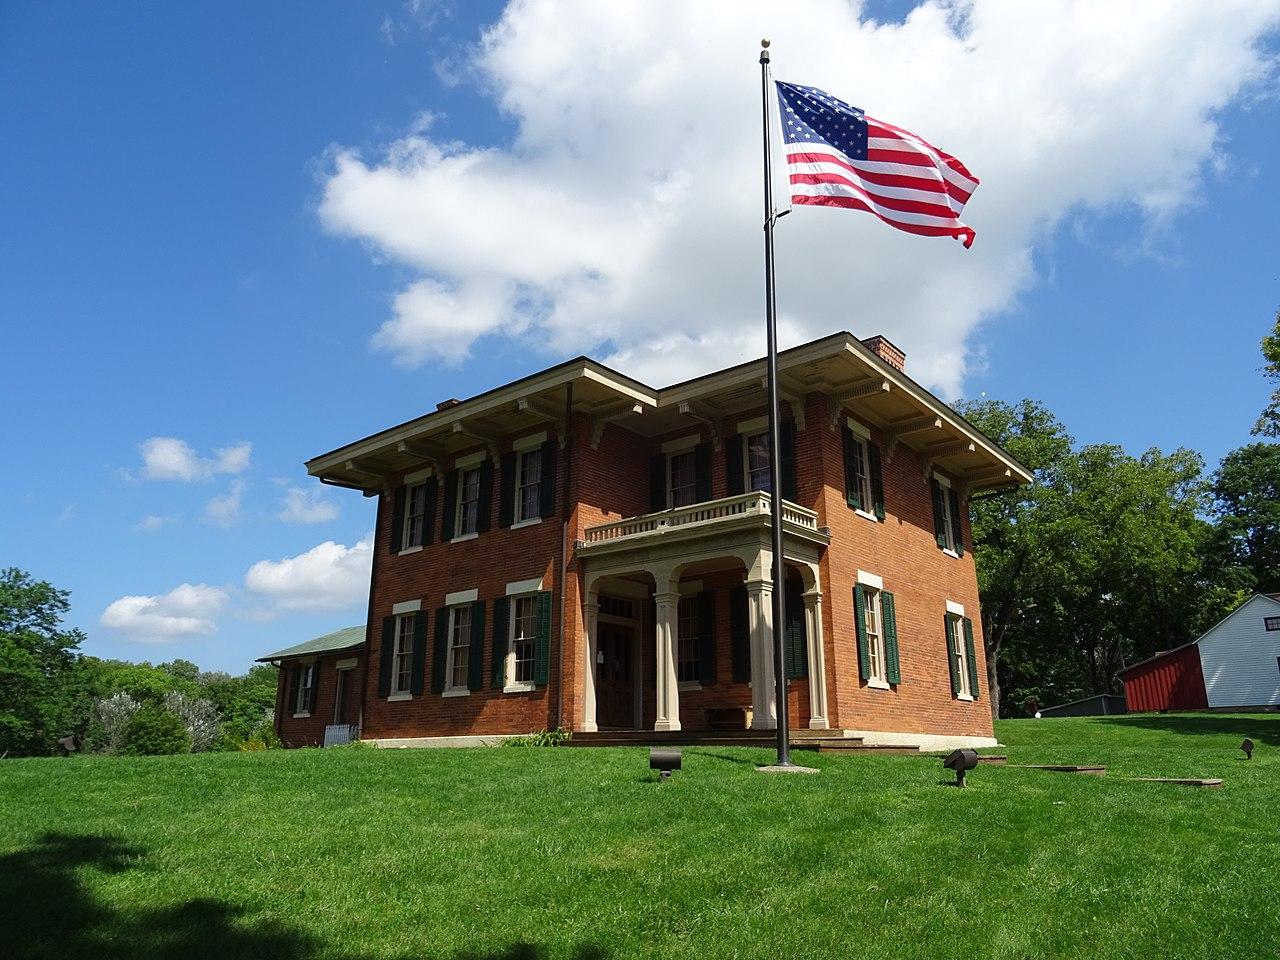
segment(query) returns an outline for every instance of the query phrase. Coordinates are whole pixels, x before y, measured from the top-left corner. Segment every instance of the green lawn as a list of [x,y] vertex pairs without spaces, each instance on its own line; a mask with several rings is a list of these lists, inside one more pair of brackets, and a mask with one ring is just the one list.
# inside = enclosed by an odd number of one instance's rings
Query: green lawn
[[[1105,778],[985,766],[972,773],[968,790],[949,788],[937,757],[800,756],[823,771],[816,777],[764,776],[752,770],[768,751],[720,748],[686,749],[685,768],[670,783],[655,783],[642,749],[321,750],[167,758],[0,761],[0,958],[71,957],[207,960],[242,957],[587,958],[657,956],[714,957],[1275,957],[1280,939],[1280,716],[1141,717],[1007,722],[997,728],[1013,762],[1104,762]],[[1146,775],[1223,777],[1223,789],[1203,790],[1135,782],[1125,778]],[[1236,748],[1246,734],[1259,744],[1251,763]]]

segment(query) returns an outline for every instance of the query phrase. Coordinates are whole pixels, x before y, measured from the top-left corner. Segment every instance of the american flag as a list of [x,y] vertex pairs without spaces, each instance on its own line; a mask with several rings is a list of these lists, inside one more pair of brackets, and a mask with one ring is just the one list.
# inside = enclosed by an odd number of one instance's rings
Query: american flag
[[818,88],[777,81],[784,146],[790,178],[792,203],[831,206],[868,211],[899,230],[930,236],[952,236],[969,248],[976,233],[958,218],[979,182],[958,160],[909,131],[872,117]]

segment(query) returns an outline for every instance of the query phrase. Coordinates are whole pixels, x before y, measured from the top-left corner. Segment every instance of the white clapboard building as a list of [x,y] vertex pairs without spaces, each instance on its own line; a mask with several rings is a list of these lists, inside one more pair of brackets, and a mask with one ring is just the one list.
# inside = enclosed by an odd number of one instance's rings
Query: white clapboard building
[[1203,634],[1197,642],[1209,709],[1280,706],[1280,594],[1256,594]]

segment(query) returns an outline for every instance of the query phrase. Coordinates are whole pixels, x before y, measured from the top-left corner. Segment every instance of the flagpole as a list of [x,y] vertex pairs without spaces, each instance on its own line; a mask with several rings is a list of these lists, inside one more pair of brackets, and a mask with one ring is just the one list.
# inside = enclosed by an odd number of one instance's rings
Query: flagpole
[[773,205],[771,168],[770,89],[770,40],[762,39],[760,56],[762,91],[764,186],[765,279],[767,331],[767,376],[770,490],[771,496],[773,652],[777,717],[777,767],[790,767],[787,698],[787,679],[785,673],[784,640],[785,625],[784,562],[782,526],[781,466],[773,228],[775,221]]

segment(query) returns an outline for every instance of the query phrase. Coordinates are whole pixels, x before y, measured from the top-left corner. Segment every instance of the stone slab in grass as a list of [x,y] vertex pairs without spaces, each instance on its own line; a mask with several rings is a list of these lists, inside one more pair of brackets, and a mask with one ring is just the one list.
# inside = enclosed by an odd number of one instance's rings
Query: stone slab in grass
[[980,754],[978,758],[979,764],[998,765],[1007,765],[1007,755],[992,754],[982,755]]
[[1037,769],[1055,772],[1095,775],[1104,775],[1107,768],[1103,765],[1044,764],[1017,764],[1009,766],[1027,769]]
[[1142,782],[1160,783],[1193,787],[1214,788],[1222,787],[1223,781],[1219,778],[1172,778],[1140,777],[1135,779]]

